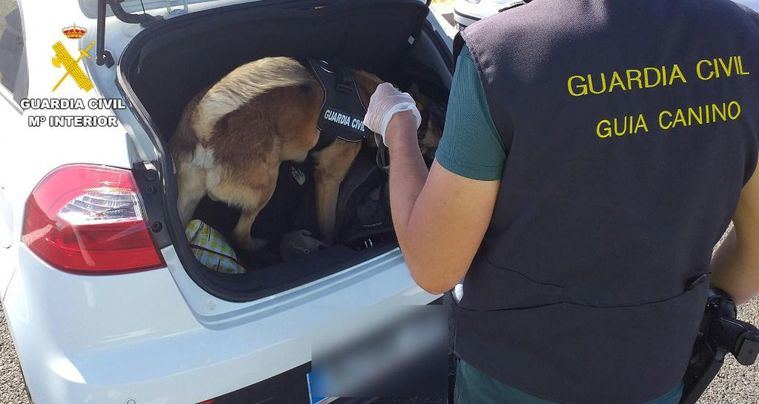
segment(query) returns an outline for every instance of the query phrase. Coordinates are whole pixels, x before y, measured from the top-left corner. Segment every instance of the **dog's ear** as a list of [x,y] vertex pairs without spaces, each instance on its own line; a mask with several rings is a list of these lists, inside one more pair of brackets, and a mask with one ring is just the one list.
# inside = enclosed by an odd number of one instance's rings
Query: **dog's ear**
[[418,86],[415,82],[406,90],[412,97],[416,101],[417,107],[420,111],[429,107],[429,98],[420,91]]
[[431,150],[437,149],[439,143],[441,139],[443,129],[437,122],[433,120],[429,120],[426,128],[419,140],[420,147],[422,147],[424,153],[424,149]]
[[434,159],[434,153],[441,139],[445,122],[445,111],[444,106],[427,97],[423,96],[423,98],[427,104],[425,111],[428,117],[427,126],[423,134],[420,133],[420,147],[425,155],[429,160]]
[[354,78],[359,91],[359,95],[364,105],[368,106],[371,96],[382,81],[379,77],[371,73],[361,70],[354,70]]

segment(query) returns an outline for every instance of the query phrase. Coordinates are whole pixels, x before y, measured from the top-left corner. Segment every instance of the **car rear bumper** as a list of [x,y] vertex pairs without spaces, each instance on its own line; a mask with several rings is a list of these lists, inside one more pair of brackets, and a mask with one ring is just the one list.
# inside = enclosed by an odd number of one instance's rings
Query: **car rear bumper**
[[[119,403],[172,402],[192,403],[224,395],[306,364],[311,360],[311,335],[317,324],[328,325],[332,314],[340,311],[340,293],[335,293],[316,301],[260,313],[255,318],[222,328],[211,328],[190,309],[167,268],[118,276],[84,276],[68,274],[49,267],[23,246],[19,251],[19,266],[12,280],[4,303],[9,324],[29,390],[35,402]],[[410,286],[384,296],[381,300],[398,302],[391,295],[406,297],[423,304],[436,298]],[[366,288],[370,278],[354,286]],[[314,311],[314,305],[329,310]]]

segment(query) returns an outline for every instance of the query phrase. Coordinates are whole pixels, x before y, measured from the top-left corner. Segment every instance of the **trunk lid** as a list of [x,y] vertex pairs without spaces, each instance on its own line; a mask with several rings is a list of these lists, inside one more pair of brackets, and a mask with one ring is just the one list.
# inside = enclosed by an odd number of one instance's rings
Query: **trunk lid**
[[[201,3],[215,3],[209,7],[218,7],[228,5],[250,2],[261,1],[259,0],[120,0],[106,0],[107,3],[119,3],[125,12],[131,14],[137,14],[146,13],[150,11],[159,11],[169,17],[187,13],[191,5]],[[82,12],[89,18],[98,18],[98,4],[100,0],[78,0]],[[114,14],[109,7],[106,16],[113,16]],[[428,5],[431,3],[431,0],[420,0]]]
[[[190,14],[173,19],[151,23],[134,37],[123,51],[116,46],[113,50],[119,61],[116,70],[118,86],[125,95],[137,120],[150,136],[162,157],[152,162],[155,181],[151,184],[139,183],[145,175],[136,174],[150,222],[163,224],[155,236],[171,272],[194,312],[209,322],[226,322],[234,311],[245,317],[259,303],[274,299],[297,300],[318,290],[330,295],[344,289],[347,294],[365,294],[367,289],[376,291],[380,301],[397,298],[403,300],[420,292],[408,275],[399,251],[391,244],[364,251],[337,246],[314,259],[270,266],[233,278],[211,272],[197,261],[186,238],[175,205],[178,191],[167,143],[186,104],[198,91],[242,63],[268,55],[299,55],[304,56],[337,55],[348,64],[394,76],[406,74],[399,64],[407,51],[416,41],[429,13],[423,2],[415,0],[331,2],[331,7],[319,6],[325,3],[285,1],[244,1],[228,7],[218,7],[219,2],[190,6]],[[416,56],[417,60],[428,60],[431,54],[440,53],[440,76],[446,91],[450,81],[449,49],[427,38],[425,51]],[[370,284],[359,288],[343,284],[349,279],[362,279]],[[380,40],[372,33],[385,26],[386,31]],[[378,280],[392,273],[394,281]],[[429,38],[435,35],[433,31],[425,32]],[[194,8],[205,8],[204,12],[196,12]],[[115,32],[110,20],[107,27]],[[159,183],[162,192],[155,192]],[[159,15],[161,10],[149,14]]]
[[[123,0],[120,3],[125,12],[132,14],[139,14],[154,10],[161,10],[169,15],[181,12],[181,10],[186,10],[189,5],[199,3],[210,2],[214,2],[225,4],[230,4],[230,1],[209,0]],[[88,18],[98,18],[98,4],[99,0],[79,0],[79,4],[82,11]],[[250,1],[258,1],[256,0],[239,0],[234,3]],[[107,16],[115,15],[109,8]]]

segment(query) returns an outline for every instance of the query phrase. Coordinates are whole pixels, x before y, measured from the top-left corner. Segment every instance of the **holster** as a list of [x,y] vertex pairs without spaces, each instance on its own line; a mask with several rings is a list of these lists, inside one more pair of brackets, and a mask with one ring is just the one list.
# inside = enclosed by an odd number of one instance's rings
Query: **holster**
[[737,311],[734,301],[724,292],[717,289],[712,289],[706,305],[705,311],[701,326],[684,379],[684,389],[680,404],[691,404],[696,403],[723,365],[725,356],[731,352],[740,364],[747,366],[752,365],[756,360],[759,353],[759,332],[755,326],[737,319]]

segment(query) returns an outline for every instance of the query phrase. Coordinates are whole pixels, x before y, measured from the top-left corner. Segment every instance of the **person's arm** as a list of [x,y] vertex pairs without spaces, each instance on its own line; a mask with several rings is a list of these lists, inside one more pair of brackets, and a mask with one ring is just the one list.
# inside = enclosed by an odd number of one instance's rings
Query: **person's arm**
[[733,219],[734,227],[716,253],[712,263],[712,285],[727,292],[737,304],[743,304],[759,293],[759,167],[742,191],[738,206]]
[[429,173],[420,153],[415,133],[421,120],[413,99],[387,83],[381,84],[373,95],[364,122],[375,133],[381,134],[390,151],[390,196],[393,221],[397,236],[412,276],[421,287],[432,293],[441,293],[453,288],[466,274],[483,238],[491,219],[506,158],[506,149],[491,116],[479,75],[468,49],[464,47],[458,57],[450,93],[444,132],[436,152],[436,159]]
[[450,172],[435,161],[428,175],[416,138],[416,126],[412,116],[408,111],[395,115],[387,127],[386,137],[391,156],[390,173],[390,195],[392,216],[397,237],[412,276],[419,286],[431,293],[438,294],[452,289],[465,275],[481,243],[490,221],[498,192],[500,181],[483,181],[471,179]]

